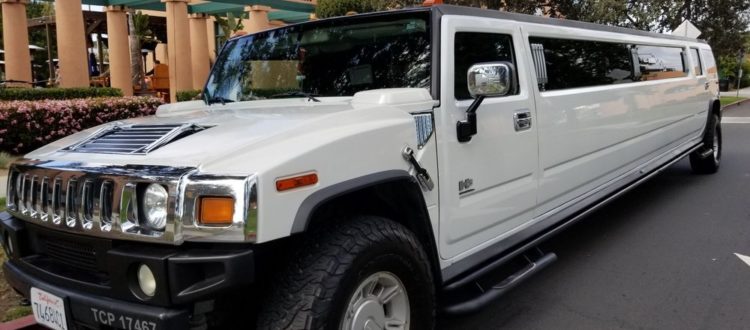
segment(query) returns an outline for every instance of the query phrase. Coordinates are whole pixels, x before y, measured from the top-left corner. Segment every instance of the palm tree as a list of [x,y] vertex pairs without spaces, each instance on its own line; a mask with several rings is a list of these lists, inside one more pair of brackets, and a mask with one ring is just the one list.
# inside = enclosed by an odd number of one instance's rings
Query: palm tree
[[128,20],[129,28],[131,32],[130,37],[131,67],[132,77],[132,82],[134,86],[140,86],[141,90],[146,89],[144,77],[143,63],[141,54],[142,42],[153,39],[153,33],[149,28],[149,16],[137,10],[135,13],[131,13]]

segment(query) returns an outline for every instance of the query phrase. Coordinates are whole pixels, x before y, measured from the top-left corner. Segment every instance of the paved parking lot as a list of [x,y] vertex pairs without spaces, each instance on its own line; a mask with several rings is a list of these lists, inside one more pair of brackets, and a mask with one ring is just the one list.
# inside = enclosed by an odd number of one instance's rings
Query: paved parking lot
[[722,169],[715,175],[701,176],[692,174],[687,159],[680,162],[545,244],[545,250],[557,253],[558,261],[479,313],[463,317],[440,317],[437,329],[746,329],[750,328],[750,266],[735,254],[750,256],[750,101],[743,105],[725,111],[727,123],[723,124],[724,148]]

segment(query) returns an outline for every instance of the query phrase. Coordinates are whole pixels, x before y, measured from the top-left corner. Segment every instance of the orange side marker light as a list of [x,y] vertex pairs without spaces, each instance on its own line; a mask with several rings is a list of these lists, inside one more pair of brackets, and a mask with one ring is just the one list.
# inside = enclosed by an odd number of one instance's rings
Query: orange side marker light
[[281,179],[276,181],[276,187],[279,192],[297,188],[316,184],[318,181],[318,177],[316,173],[310,173],[312,174],[307,174],[290,178]]

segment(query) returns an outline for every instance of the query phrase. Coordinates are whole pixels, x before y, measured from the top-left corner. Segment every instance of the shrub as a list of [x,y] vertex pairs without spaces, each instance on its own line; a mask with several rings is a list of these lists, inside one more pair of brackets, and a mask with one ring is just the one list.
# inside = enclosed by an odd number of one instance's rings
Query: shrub
[[0,152],[0,169],[7,169],[11,162],[14,158],[13,156],[5,152]]
[[176,98],[177,102],[179,102],[195,100],[197,97],[202,91],[200,90],[187,90],[183,91],[178,91],[176,94]]
[[33,101],[20,101],[0,102],[0,150],[5,150],[15,154],[24,153],[81,130],[111,121],[143,116],[153,114],[158,106],[162,104],[162,100],[152,97],[125,97],[121,98],[106,98],[63,100]]
[[85,98],[106,97],[118,97],[122,96],[121,90],[114,88],[44,88],[40,89],[24,88],[5,88],[0,90],[0,100],[6,101],[25,100],[61,100]]

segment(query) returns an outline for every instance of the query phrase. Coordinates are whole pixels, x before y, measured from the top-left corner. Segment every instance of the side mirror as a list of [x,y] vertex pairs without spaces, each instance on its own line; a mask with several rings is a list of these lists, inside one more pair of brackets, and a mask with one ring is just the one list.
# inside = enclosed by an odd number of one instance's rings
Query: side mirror
[[467,73],[467,83],[469,93],[474,97],[481,96],[490,97],[507,95],[513,91],[514,73],[514,68],[512,64],[507,62],[493,62],[491,63],[482,63],[471,66]]
[[467,73],[467,84],[470,95],[475,98],[471,105],[466,109],[467,116],[466,120],[457,122],[457,135],[458,141],[462,143],[470,141],[473,135],[477,134],[476,110],[478,109],[485,97],[489,97],[504,96],[512,93],[515,89],[514,82],[516,81],[514,65],[508,62],[491,62],[489,63],[482,63],[471,66]]

